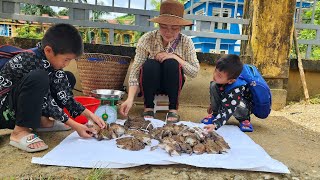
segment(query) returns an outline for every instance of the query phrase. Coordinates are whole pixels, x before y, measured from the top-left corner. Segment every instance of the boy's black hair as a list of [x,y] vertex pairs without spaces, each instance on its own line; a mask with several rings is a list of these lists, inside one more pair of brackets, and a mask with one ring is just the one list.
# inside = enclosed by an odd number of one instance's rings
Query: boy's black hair
[[225,55],[219,59],[216,63],[216,69],[218,69],[220,71],[226,72],[228,76],[228,79],[237,79],[241,73],[243,68],[243,64],[240,60],[239,56],[232,54],[227,54],[229,55]]
[[82,39],[79,32],[78,31],[75,27],[69,24],[65,24],[61,23],[63,24],[56,24],[49,28],[46,32],[41,42],[42,47],[50,46],[53,50],[54,54],[62,54],[71,53],[77,55],[75,56],[80,56],[83,52],[83,44]]

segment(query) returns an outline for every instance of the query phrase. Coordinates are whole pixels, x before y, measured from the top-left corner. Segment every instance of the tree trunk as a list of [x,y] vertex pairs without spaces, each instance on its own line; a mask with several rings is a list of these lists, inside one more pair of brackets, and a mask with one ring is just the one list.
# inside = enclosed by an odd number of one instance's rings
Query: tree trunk
[[293,27],[293,19],[295,8],[295,0],[277,0],[276,3],[273,1],[259,0],[255,0],[252,2],[254,8],[253,12],[252,23],[252,35],[250,39],[253,55],[253,63],[258,66],[264,77],[269,78],[288,78],[289,74],[289,56],[291,48],[292,43]]
[[296,0],[279,0],[275,1],[265,0],[246,0],[244,4],[244,19],[250,19],[250,24],[246,27],[243,28],[243,34],[247,34],[249,38],[248,42],[241,43],[241,56],[244,62],[253,64],[258,67],[263,76],[266,80],[273,91],[273,105],[274,109],[281,109],[286,104],[286,86],[289,75],[289,56],[292,44],[294,22],[293,20],[295,9]]
[[[244,5],[243,12],[244,10],[243,19],[250,19],[249,24],[250,25],[244,25],[242,28],[242,34],[247,35],[250,37],[252,29],[252,19],[251,21],[253,14],[253,2],[252,4],[250,0],[245,0]],[[243,41],[245,40],[241,41],[241,48],[240,56],[243,62],[249,64],[253,64],[252,58],[252,50],[251,46],[250,41]]]

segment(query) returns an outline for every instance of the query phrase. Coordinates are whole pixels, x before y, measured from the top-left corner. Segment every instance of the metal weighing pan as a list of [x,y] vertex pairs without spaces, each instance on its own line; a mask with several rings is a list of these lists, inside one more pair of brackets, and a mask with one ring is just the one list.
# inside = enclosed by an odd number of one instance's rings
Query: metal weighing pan
[[121,99],[124,94],[124,92],[119,90],[107,89],[99,89],[95,90],[92,90],[91,92],[94,97],[100,99],[106,99],[110,98]]

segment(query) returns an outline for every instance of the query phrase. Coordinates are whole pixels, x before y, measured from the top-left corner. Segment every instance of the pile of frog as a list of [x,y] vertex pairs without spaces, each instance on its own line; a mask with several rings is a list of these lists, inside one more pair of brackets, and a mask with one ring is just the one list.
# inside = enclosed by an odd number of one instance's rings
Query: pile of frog
[[108,124],[105,129],[100,129],[97,125],[93,124],[92,125],[96,130],[95,138],[99,140],[105,140],[116,139],[117,147],[128,150],[134,151],[138,151],[145,148],[147,146],[151,146],[151,138],[159,141],[158,145],[150,147],[150,151],[159,148],[164,149],[170,156],[175,155],[181,155],[181,153],[194,154],[201,154],[205,153],[212,154],[220,154],[230,149],[229,145],[225,142],[224,138],[215,132],[208,132],[198,127],[190,127],[181,123],[182,124],[165,124],[164,126],[155,128],[150,121],[140,117],[133,118],[128,118],[123,125],[114,123]]

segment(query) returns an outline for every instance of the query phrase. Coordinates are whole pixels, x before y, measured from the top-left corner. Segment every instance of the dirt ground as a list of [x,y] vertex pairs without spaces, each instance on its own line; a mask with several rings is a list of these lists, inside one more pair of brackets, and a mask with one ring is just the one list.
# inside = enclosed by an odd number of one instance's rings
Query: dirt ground
[[[199,168],[185,165],[171,165],[163,166],[147,165],[133,168],[123,169],[107,169],[100,171],[89,169],[50,166],[46,166],[31,164],[32,157],[40,157],[46,154],[61,142],[70,132],[43,133],[39,134],[49,146],[49,149],[43,152],[29,154],[12,147],[8,144],[10,131],[6,130],[0,130],[0,179],[12,178],[23,179],[90,179],[90,177],[100,177],[98,176],[92,176],[92,173],[104,173],[103,179],[204,179],[234,179],[238,180],[245,179],[320,179],[320,115],[319,113],[320,105],[312,105],[294,104],[287,107],[280,111],[275,111],[265,120],[253,119],[253,124],[255,129],[255,133],[247,133],[255,142],[264,148],[271,157],[280,161],[289,167],[291,174],[278,174],[259,172],[241,171],[218,169]],[[183,120],[200,120],[205,114],[207,108],[199,107],[182,106],[180,112]],[[136,106],[131,114],[136,115],[142,110],[142,106]],[[165,113],[158,113],[156,118],[163,119]],[[230,120],[228,124],[236,124],[236,120]]]

